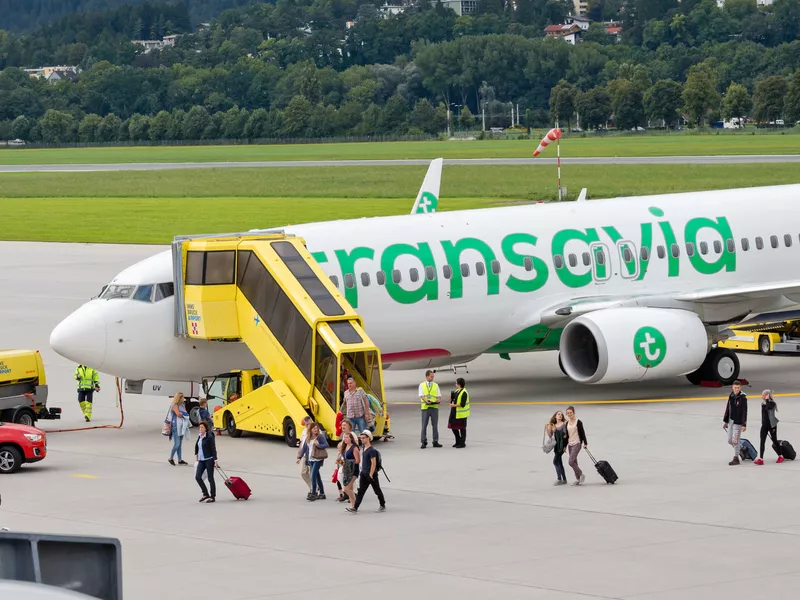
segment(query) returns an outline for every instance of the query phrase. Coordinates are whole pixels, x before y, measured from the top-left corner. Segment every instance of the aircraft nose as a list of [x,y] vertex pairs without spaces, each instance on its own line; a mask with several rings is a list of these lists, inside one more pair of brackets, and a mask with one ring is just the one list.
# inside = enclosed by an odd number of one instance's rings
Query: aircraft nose
[[107,340],[106,326],[101,307],[97,306],[93,301],[84,305],[66,318],[52,332],[50,338],[51,348],[60,355],[74,362],[100,370],[106,358]]

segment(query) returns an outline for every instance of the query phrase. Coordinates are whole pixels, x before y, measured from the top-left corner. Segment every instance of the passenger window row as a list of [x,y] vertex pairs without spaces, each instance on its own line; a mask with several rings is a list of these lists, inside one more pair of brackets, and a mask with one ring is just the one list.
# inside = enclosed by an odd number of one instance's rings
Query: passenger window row
[[[407,271],[409,280],[415,283],[419,281],[422,276],[428,281],[436,280],[436,268],[428,265],[421,274],[418,268],[412,268]],[[344,277],[344,286],[350,290],[356,286],[356,278],[354,274],[348,272]],[[375,275],[375,283],[379,286],[385,286],[387,278],[387,273],[379,270]],[[478,261],[475,265],[475,276],[485,276],[487,271],[487,264]],[[393,269],[390,275],[393,283],[400,284],[403,279],[403,272],[398,269]],[[493,260],[488,265],[493,275],[500,275],[501,267],[499,260]],[[363,272],[359,275],[361,287],[368,287],[371,283],[370,273]],[[462,277],[470,277],[470,264],[463,263],[458,267]],[[444,279],[451,279],[453,274],[451,265],[443,265],[442,272]],[[531,257],[525,257],[523,263],[525,271],[533,271],[533,261]],[[333,275],[329,277],[337,289],[340,284],[338,276]]]

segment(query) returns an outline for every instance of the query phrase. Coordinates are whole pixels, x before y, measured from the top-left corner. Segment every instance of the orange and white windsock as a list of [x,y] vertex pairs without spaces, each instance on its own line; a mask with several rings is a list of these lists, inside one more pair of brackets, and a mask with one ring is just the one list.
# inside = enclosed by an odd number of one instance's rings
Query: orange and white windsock
[[562,135],[562,131],[557,128],[553,128],[544,136],[536,150],[533,154],[533,158],[534,157],[538,156],[550,143],[559,139]]

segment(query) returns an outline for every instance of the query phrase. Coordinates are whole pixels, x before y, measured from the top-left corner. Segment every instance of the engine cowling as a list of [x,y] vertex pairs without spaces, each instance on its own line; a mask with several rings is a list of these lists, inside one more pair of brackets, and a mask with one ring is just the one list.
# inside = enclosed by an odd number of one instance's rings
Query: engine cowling
[[637,308],[616,308],[598,310],[576,318],[565,327],[560,338],[560,356],[564,372],[576,382],[592,384],[628,382],[682,375],[695,371],[703,362],[709,350],[709,342],[706,329],[696,313],[675,309]]

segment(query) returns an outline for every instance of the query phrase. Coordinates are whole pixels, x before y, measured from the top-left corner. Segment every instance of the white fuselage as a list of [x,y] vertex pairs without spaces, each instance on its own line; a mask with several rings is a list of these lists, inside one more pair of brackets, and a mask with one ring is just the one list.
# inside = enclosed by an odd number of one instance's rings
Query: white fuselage
[[[543,312],[561,303],[581,299],[679,295],[684,293],[790,280],[800,260],[800,219],[794,205],[800,197],[800,185],[794,185],[569,203],[524,206],[315,223],[282,228],[283,232],[300,237],[363,318],[367,332],[380,349],[387,363],[405,369],[467,361],[485,352],[525,351],[536,348],[503,343],[541,322]],[[256,368],[256,361],[243,344],[204,342],[174,337],[173,297],[154,302],[98,298],[84,305],[55,329],[50,342],[58,353],[113,375],[129,378],[197,381],[200,377],[237,368]],[[155,284],[173,281],[171,251],[166,251],[122,271],[109,285]],[[725,323],[750,312],[776,310],[790,304],[789,300],[766,297],[761,302],[725,303],[701,318],[706,322]]]

